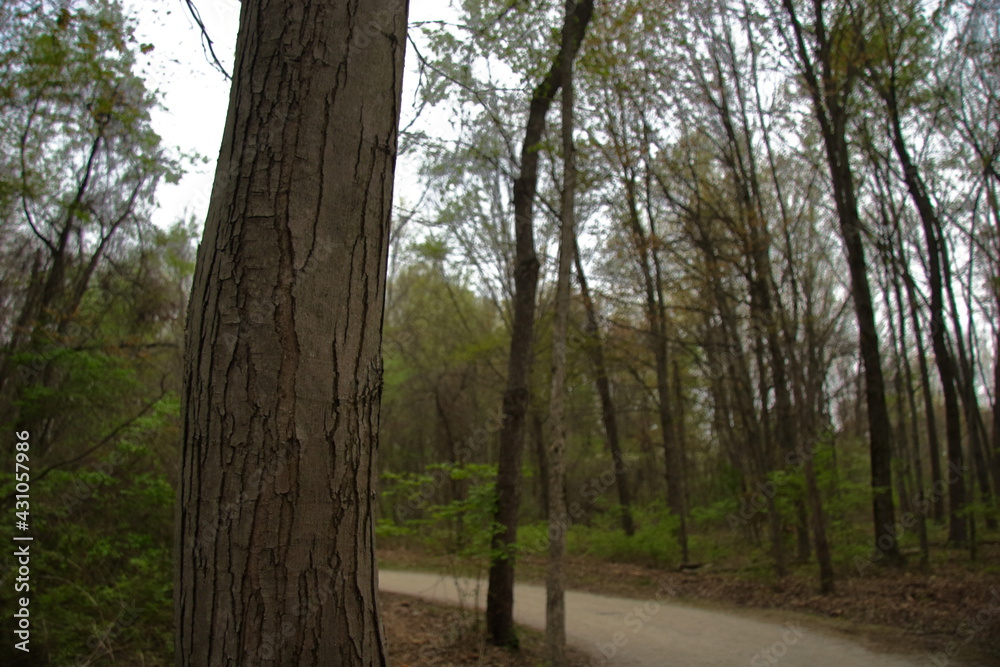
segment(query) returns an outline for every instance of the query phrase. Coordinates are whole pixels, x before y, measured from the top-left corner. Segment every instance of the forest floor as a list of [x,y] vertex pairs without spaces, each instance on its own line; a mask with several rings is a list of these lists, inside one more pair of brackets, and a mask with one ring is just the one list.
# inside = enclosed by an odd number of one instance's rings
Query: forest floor
[[[380,612],[386,631],[391,667],[455,667],[469,665],[485,667],[533,667],[544,664],[545,648],[543,635],[539,632],[520,628],[518,635],[521,644],[519,651],[511,651],[489,645],[484,639],[482,615],[465,609],[433,603],[417,598],[382,592],[380,596]],[[590,657],[571,648],[567,653],[571,665],[587,665]]]
[[[922,569],[914,565],[898,572],[873,566],[863,577],[839,578],[833,595],[818,595],[812,569],[802,569],[779,582],[763,575],[755,579],[743,572],[718,570],[709,563],[693,572],[684,573],[643,565],[608,562],[585,556],[570,556],[567,560],[567,584],[571,590],[639,599],[650,599],[656,591],[668,585],[677,601],[717,609],[747,609],[791,612],[845,634],[886,649],[902,647],[921,653],[927,665],[1000,664],[1000,577],[995,568],[969,567],[959,561]],[[412,549],[379,550],[380,566],[478,577],[484,573]],[[518,580],[525,583],[544,583],[545,557],[527,555],[519,560]],[[1000,561],[1000,545],[990,545],[980,555],[982,563]],[[408,664],[480,664],[455,662],[412,662]],[[541,664],[531,661],[524,663],[480,663],[485,664]]]

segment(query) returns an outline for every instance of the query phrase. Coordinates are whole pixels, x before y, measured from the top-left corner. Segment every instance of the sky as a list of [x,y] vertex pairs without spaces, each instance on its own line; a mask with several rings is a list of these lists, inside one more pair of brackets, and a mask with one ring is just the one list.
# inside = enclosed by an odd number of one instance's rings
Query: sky
[[[156,1],[126,0],[126,7],[137,18],[136,35],[139,42],[153,44],[155,48],[148,55],[140,57],[140,71],[146,80],[147,87],[160,93],[163,107],[153,114],[153,127],[162,136],[164,146],[175,147],[187,154],[197,154],[209,161],[187,164],[187,172],[178,185],[160,184],[157,197],[159,206],[152,219],[158,226],[169,226],[181,219],[194,219],[201,226],[206,213],[228,105],[229,83],[219,71],[213,68],[204,54],[199,30],[190,15],[183,0],[160,0]],[[240,0],[199,0],[197,4],[218,56],[227,68],[231,70],[240,10]]]
[[[139,42],[153,44],[153,51],[139,57],[140,70],[150,89],[159,91],[163,108],[153,113],[153,126],[162,137],[164,146],[175,147],[187,154],[197,154],[204,159],[187,165],[187,172],[177,185],[161,184],[157,198],[160,206],[153,215],[153,222],[162,227],[170,226],[179,220],[193,220],[201,227],[206,215],[228,104],[230,83],[210,62],[202,46],[201,33],[191,16],[184,0],[125,0],[124,4],[137,20],[136,37]],[[195,4],[213,44],[215,52],[227,70],[231,72],[239,20],[240,0],[197,0]],[[437,17],[449,11],[445,2],[433,3],[411,3],[410,21]],[[407,56],[407,75],[404,79],[404,104],[402,125],[406,125],[415,79],[412,66],[415,59],[411,49]],[[397,164],[397,197],[406,196],[407,183],[413,190],[415,179],[399,177],[408,167],[406,159]]]

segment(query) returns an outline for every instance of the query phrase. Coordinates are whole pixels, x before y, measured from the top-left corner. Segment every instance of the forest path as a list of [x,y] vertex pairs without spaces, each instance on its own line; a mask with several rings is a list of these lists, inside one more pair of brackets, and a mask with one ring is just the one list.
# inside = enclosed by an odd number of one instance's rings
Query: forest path
[[[923,667],[936,664],[929,655],[909,656],[876,653],[855,642],[812,628],[805,627],[797,620],[780,623],[694,607],[670,601],[670,586],[654,587],[646,600],[611,597],[572,591],[566,593],[568,643],[593,655],[589,665],[671,667],[761,667],[772,665],[783,667]],[[484,607],[487,587],[485,581],[414,572],[379,570],[380,590],[423,598],[440,603]],[[515,619],[518,624],[543,630],[545,622],[545,589],[541,586],[518,584],[515,588]]]

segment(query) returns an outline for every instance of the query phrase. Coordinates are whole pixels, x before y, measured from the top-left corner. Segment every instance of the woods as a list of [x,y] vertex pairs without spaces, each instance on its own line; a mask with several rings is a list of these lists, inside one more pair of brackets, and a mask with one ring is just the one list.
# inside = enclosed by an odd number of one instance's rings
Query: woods
[[[579,126],[579,290],[572,298],[568,376],[575,377],[568,421],[566,497],[581,499],[571,521],[584,534],[610,530],[613,516],[630,537],[638,530],[630,506],[660,504],[656,532],[674,542],[667,551],[645,551],[641,540],[624,539],[614,557],[677,564],[717,559],[723,522],[761,550],[778,580],[810,568],[822,593],[835,591],[835,580],[869,573],[875,563],[900,567],[941,547],[977,552],[969,533],[996,525],[986,439],[991,415],[979,402],[995,403],[995,219],[990,190],[958,125],[942,119],[969,93],[986,115],[995,86],[996,19],[978,4],[940,6],[779,2],[705,2],[665,8],[642,1],[596,11],[581,51],[576,121]],[[424,216],[426,233],[447,240],[452,282],[491,301],[514,337],[519,335],[518,256],[505,211],[517,212],[517,187],[510,198],[495,192],[494,178],[523,173],[512,149],[517,123],[503,123],[511,106],[533,117],[535,96],[522,94],[546,56],[525,58],[524,50],[539,49],[522,15],[469,5],[455,24],[421,26],[434,50],[420,57],[430,104],[461,103],[460,137],[444,139],[428,129],[407,137],[424,159],[427,189],[414,216]],[[539,455],[520,466],[537,484],[519,521],[551,518],[559,455],[557,430],[560,410],[542,371],[560,360],[557,255],[561,257],[562,181],[567,150],[558,124],[536,140],[550,167],[539,171],[540,222],[532,244],[541,260],[534,344],[511,347],[510,364],[534,362],[528,416]],[[503,505],[511,468],[502,457],[497,491]],[[458,499],[441,486],[431,496],[442,507]],[[509,515],[497,514],[497,531],[511,531]],[[968,85],[968,66],[976,70],[977,94]],[[558,26],[556,8],[537,15]],[[958,28],[976,24],[976,37]]]
[[[405,1],[242,3],[229,109],[206,218],[153,225],[159,184],[175,182],[194,161],[163,142],[152,122],[161,99],[138,73],[156,46],[138,41],[133,18],[112,0],[6,3],[0,10],[0,417],[6,434],[31,432],[30,505],[19,496],[12,455],[0,474],[5,507],[27,513],[34,541],[31,655],[3,647],[4,664],[393,664],[379,605],[377,567],[409,567],[484,577],[483,640],[515,652],[522,638],[513,614],[514,582],[548,581],[548,661],[567,665],[565,589],[625,566],[772,590],[848,608],[860,591],[884,586],[909,604],[934,606],[920,587],[951,579],[970,598],[996,584],[1000,510],[1000,13],[981,0],[928,4],[879,0],[700,0],[690,3],[471,0],[409,18]],[[16,563],[6,555],[0,604],[14,609]],[[9,540],[22,532],[11,519],[2,533]]]

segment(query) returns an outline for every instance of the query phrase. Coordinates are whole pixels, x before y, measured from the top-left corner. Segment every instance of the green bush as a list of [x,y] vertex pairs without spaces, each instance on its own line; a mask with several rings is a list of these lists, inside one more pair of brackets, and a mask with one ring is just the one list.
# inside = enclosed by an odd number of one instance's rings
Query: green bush
[[[496,465],[471,464],[435,464],[427,467],[424,473],[384,474],[382,496],[384,517],[377,523],[376,534],[379,538],[410,537],[417,538],[429,552],[478,561],[489,559],[492,538],[495,533],[493,518],[496,504]],[[449,500],[438,500],[451,495]]]
[[[115,445],[79,467],[68,469],[57,468],[31,485],[31,556],[30,605],[32,624],[31,651],[47,664],[66,665],[105,664],[114,657],[130,656],[152,666],[173,663],[172,547],[174,490],[151,444],[178,437],[175,421],[178,404],[174,396],[162,399],[148,414],[124,429]],[[12,587],[5,585],[0,593],[0,604],[11,609]],[[9,527],[0,539],[12,541]]]
[[[656,566],[673,565],[679,563],[680,551],[677,539],[679,520],[661,505],[657,504],[649,508],[633,508],[637,529],[632,537],[625,535],[618,523],[618,514],[614,509],[596,516],[591,525],[576,524],[569,527],[566,536],[568,554],[586,555],[615,562],[624,562]],[[544,521],[520,526],[518,533],[519,554],[543,555],[547,553],[550,527]]]

